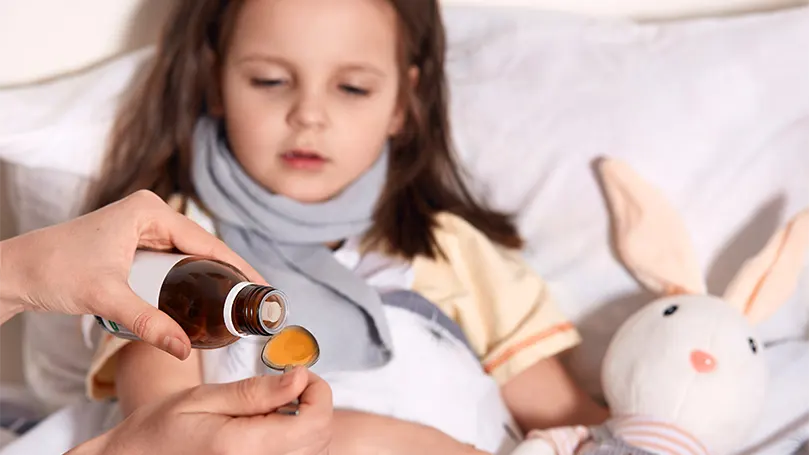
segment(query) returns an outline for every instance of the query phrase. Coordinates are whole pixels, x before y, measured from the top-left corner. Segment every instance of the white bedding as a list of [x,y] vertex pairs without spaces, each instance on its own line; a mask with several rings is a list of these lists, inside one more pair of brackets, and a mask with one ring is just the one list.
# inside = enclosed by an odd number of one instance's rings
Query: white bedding
[[[566,359],[577,376],[594,395],[600,393],[599,364],[610,335],[627,315],[648,299],[611,254],[606,210],[590,164],[602,154],[623,158],[669,195],[693,234],[712,292],[720,292],[744,260],[760,248],[774,229],[799,210],[809,206],[809,7],[786,12],[751,16],[734,20],[706,20],[664,25],[636,25],[619,21],[594,21],[574,16],[523,11],[484,15],[472,9],[452,15],[450,67],[455,135],[458,147],[481,189],[495,205],[519,214],[519,223],[530,242],[529,261],[551,282],[564,308],[580,326],[586,342]],[[771,404],[753,441],[809,408],[809,354],[796,357],[797,366],[783,366],[787,346],[770,351],[778,376]],[[809,266],[795,297],[762,328],[767,339],[806,338],[809,318]],[[789,454],[794,445],[783,438],[784,444],[761,453]],[[806,344],[794,343],[793,350],[807,352]]]
[[[25,46],[0,46],[0,61],[16,63],[0,66],[0,87],[25,84],[52,78],[92,66],[136,48],[154,42],[174,0],[75,0],[71,2],[59,0],[0,1],[0,43],[26,43]],[[585,14],[650,19],[668,19],[723,14],[736,14],[760,10],[767,10],[807,3],[807,0],[520,0],[440,0],[445,4],[485,4],[496,7],[515,5],[528,6],[538,9],[564,11]]]
[[[610,254],[606,211],[590,167],[593,158],[605,154],[622,157],[666,192],[685,219],[704,262],[711,291],[720,291],[745,258],[754,252],[787,217],[809,204],[809,8],[723,20],[706,20],[650,25],[525,10],[451,7],[448,11],[453,128],[458,149],[477,181],[476,188],[498,206],[518,213],[519,224],[529,242],[528,259],[552,285],[560,303],[579,325],[586,343],[566,358],[573,372],[597,396],[599,360],[608,337],[625,316],[647,298]],[[17,198],[29,229],[69,217],[70,203],[53,203],[64,194],[79,195],[80,181],[94,171],[118,94],[144,55],[140,53],[59,86],[21,91],[0,91],[0,156],[28,164],[16,175]],[[770,404],[751,446],[809,408],[809,346],[795,340],[768,351],[776,373]],[[40,345],[28,368],[35,388],[46,398],[50,390],[68,391],[52,400],[79,400],[81,387],[74,376],[87,361],[81,356],[69,361]],[[763,327],[767,339],[806,339],[809,319],[809,268],[794,299]],[[758,454],[792,454],[800,438],[809,436],[809,424]],[[38,333],[49,332],[58,339],[79,338],[78,324],[74,333],[38,320]],[[71,376],[48,367],[58,360],[68,364]],[[26,110],[23,101],[61,99]],[[77,95],[83,87],[95,88]]]

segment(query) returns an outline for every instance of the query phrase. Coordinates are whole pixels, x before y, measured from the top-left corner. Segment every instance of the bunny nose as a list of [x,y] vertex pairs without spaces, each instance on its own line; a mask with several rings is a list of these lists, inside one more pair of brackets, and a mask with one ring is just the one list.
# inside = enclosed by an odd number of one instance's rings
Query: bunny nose
[[709,373],[713,371],[716,367],[716,359],[708,353],[698,350],[694,350],[696,351],[692,351],[690,358],[692,365],[698,373]]

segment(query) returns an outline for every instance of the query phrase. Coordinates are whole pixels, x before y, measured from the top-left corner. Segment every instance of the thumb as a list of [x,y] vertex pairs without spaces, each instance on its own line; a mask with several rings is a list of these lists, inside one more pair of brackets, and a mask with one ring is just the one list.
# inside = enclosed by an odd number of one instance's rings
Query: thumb
[[194,400],[191,406],[190,412],[201,412],[239,417],[245,416],[249,417],[269,414],[298,398],[306,387],[308,372],[302,368],[295,368],[289,372],[279,375],[269,375],[252,377],[241,381],[224,384],[210,384],[199,386],[191,396]]
[[182,360],[186,359],[190,353],[190,340],[178,323],[165,313],[142,299],[127,286],[123,286],[119,291],[112,294],[116,297],[106,302],[97,302],[103,308],[107,311],[99,311],[99,315],[122,324],[130,330],[140,339]]

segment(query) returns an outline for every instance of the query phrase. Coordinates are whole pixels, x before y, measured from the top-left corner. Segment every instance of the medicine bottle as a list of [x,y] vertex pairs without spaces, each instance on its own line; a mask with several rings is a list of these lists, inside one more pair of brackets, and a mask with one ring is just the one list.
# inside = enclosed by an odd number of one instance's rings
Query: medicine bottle
[[[139,297],[163,311],[175,320],[189,337],[193,349],[216,349],[232,344],[240,338],[252,335],[271,336],[283,329],[287,318],[287,299],[282,292],[270,286],[250,283],[242,273],[231,265],[215,260],[193,256],[140,250],[136,252],[129,278],[129,285]],[[118,337],[133,340],[139,340],[135,334],[115,322],[96,316],[97,321],[107,331]]]

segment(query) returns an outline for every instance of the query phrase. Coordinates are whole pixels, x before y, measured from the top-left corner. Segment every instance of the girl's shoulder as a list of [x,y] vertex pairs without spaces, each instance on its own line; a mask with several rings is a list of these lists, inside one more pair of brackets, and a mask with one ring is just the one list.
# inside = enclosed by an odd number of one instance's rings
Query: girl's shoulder
[[482,250],[494,252],[509,259],[515,255],[520,255],[520,250],[509,248],[501,245],[493,241],[468,221],[462,217],[452,213],[444,211],[437,214],[434,216],[435,225],[433,232],[437,245],[442,251],[449,247],[453,247],[462,246],[466,256],[473,256]]
[[[518,255],[520,251],[508,249],[494,243],[479,230],[464,218],[450,212],[444,211],[436,214],[434,218],[435,224],[433,232],[438,247],[444,254],[445,260],[448,250],[453,251],[456,260],[460,259],[458,253],[463,257],[473,258],[482,254],[495,254],[504,259]],[[192,197],[179,193],[174,193],[166,201],[168,205],[178,212],[183,214],[201,226],[211,234],[216,235],[218,230],[214,221],[202,205]],[[357,251],[362,255],[370,253],[358,239]]]
[[485,235],[477,229],[469,222],[464,218],[450,212],[444,211],[436,214],[434,218],[435,226],[432,233],[437,237],[462,237],[485,238]]
[[550,294],[547,284],[522,255],[522,250],[505,247],[491,240],[468,221],[454,214],[442,213],[435,217],[434,237],[441,254],[435,259],[419,256],[413,262],[413,290],[438,306],[459,323],[485,368],[502,385],[541,359],[548,358],[579,343],[580,339],[575,328],[560,310]]
[[208,213],[200,203],[190,196],[180,193],[173,193],[166,201],[169,206],[176,211],[184,215],[205,229],[205,230],[213,235],[217,235],[218,230],[212,216]]

